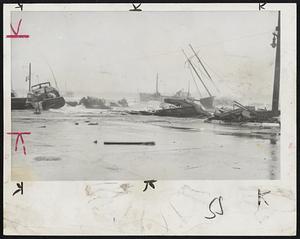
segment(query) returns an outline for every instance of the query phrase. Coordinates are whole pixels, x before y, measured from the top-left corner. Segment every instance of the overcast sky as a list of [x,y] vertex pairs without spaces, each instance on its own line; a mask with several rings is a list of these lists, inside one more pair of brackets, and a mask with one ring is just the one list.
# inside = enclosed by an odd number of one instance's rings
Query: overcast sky
[[[271,102],[275,55],[275,49],[270,46],[272,39],[272,34],[277,24],[277,12],[261,11],[247,12],[101,12],[23,12],[12,12],[12,22],[15,27],[21,17],[22,23],[19,34],[30,34],[30,39],[12,39],[12,85],[17,90],[24,90],[28,87],[24,77],[28,74],[28,63],[32,62],[32,78],[33,84],[50,80],[54,84],[48,63],[53,70],[60,90],[82,91],[98,93],[111,92],[154,92],[156,73],[159,73],[159,89],[162,94],[174,93],[181,88],[187,89],[189,79],[191,90],[198,97],[195,85],[181,49],[185,50],[188,55],[193,55],[188,46],[190,42],[198,52],[201,58],[207,65],[208,70],[221,92],[214,90],[213,85],[207,83],[209,88],[214,94],[249,99]],[[193,59],[195,66],[199,67],[197,59]],[[206,95],[202,86],[201,93]],[[200,88],[201,83],[197,80]]]

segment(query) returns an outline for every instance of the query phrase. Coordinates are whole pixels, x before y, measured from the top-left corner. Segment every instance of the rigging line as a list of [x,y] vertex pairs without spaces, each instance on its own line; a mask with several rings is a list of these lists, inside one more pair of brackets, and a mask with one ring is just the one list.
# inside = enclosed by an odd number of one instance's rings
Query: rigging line
[[[208,79],[207,78],[209,77],[203,72],[203,68],[202,70],[198,65],[195,65],[195,68],[197,68],[201,74],[202,78]],[[213,81],[212,82],[213,84],[215,89],[216,89],[219,94],[220,92],[219,88],[215,85]]]
[[49,68],[53,77],[55,84],[55,85],[58,91],[59,89],[54,73],[49,63],[46,58],[46,57],[39,48],[36,48],[37,52],[38,52],[40,57],[45,61]]
[[[219,74],[217,74],[216,70],[211,67],[206,61],[202,59],[203,64],[208,68],[209,68],[209,70],[215,74],[220,80],[224,80],[222,79],[225,78],[221,73]],[[199,49],[197,52],[197,55],[200,51]],[[199,69],[197,66],[196,67]],[[220,76],[221,75],[223,76]]]
[[[260,36],[270,34],[270,32],[274,31],[273,30],[271,31],[260,33],[250,35],[246,35],[241,37],[238,37],[234,38],[221,41],[212,42],[210,43],[197,45],[196,47],[203,46],[207,46],[212,45],[219,44],[232,41],[243,39],[251,37]],[[196,56],[192,56],[193,59]]]
[[219,79],[223,80],[225,78],[223,74],[219,73],[217,74],[216,70],[214,69],[208,64],[203,60],[202,60],[205,66],[209,68]]
[[188,65],[188,69],[189,69],[191,75],[197,89],[201,99],[202,95],[198,86],[196,80],[190,67],[190,65]]
[[51,72],[56,86],[57,90],[59,90],[59,89],[55,76],[53,71],[50,65],[46,59],[45,60]]
[[197,58],[199,62],[204,70],[209,79],[213,84],[215,88],[216,88],[219,93],[220,91],[213,80],[203,64],[200,58],[195,51],[191,44],[189,44],[190,47]]
[[203,80],[205,78],[207,81],[208,76],[204,73],[202,68],[199,67],[199,65],[195,64],[195,68],[198,70],[199,74],[199,76],[200,74]]
[[[226,77],[221,73],[219,73],[221,72],[217,73],[218,71],[214,68],[212,67],[202,59],[203,64],[212,72],[216,75],[218,79],[223,81]],[[234,91],[234,89],[227,84],[226,83],[226,87],[232,91]]]
[[[254,34],[246,35],[230,39],[225,40],[223,41],[219,41],[211,43],[206,44],[202,44],[202,46],[211,45],[215,44],[216,43],[221,43],[225,42],[232,41],[240,39],[252,37],[262,35],[270,34],[270,31],[272,32],[274,30],[272,29],[273,30],[263,32]],[[163,53],[154,54],[146,56],[135,58],[134,58],[131,60],[147,58],[158,56],[169,55],[175,54],[179,54],[179,50],[170,50],[172,51],[167,51]],[[188,58],[191,59],[195,57],[196,56],[192,56]],[[197,55],[199,52],[200,51],[197,51]]]
[[210,92],[202,80],[197,71],[193,65],[190,60],[185,53],[183,49],[182,50],[182,51],[185,56],[193,69],[199,79],[203,85],[210,97],[211,96],[212,96]]

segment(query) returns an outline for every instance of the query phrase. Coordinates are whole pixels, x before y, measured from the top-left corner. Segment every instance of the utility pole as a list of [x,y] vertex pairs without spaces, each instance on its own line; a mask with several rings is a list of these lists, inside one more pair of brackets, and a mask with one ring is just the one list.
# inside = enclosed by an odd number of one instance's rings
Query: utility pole
[[[272,47],[276,47],[275,66],[274,79],[273,92],[272,107],[272,111],[274,114],[278,114],[279,112],[279,98],[280,78],[280,10],[278,13],[278,24],[276,28],[277,33],[274,32],[273,35],[273,42],[271,45]],[[277,41],[275,44],[275,40],[277,39]]]

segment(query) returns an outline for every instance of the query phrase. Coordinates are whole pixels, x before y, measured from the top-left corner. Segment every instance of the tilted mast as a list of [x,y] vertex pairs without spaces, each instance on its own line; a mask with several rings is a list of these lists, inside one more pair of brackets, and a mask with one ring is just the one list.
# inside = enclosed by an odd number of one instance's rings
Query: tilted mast
[[190,60],[185,53],[183,49],[182,50],[183,54],[186,56],[187,60],[193,69],[199,79],[208,93],[211,98],[212,95],[204,83],[199,74],[193,65]]
[[204,70],[211,82],[213,83],[214,87],[218,90],[217,86],[215,84],[210,75],[206,69],[204,65],[196,52],[193,48],[191,44],[189,44],[190,47],[196,57]]

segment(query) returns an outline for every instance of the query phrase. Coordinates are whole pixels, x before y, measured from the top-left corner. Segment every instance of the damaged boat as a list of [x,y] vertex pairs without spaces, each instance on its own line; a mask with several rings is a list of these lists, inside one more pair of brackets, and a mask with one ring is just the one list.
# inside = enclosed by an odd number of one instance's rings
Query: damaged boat
[[111,109],[111,107],[107,106],[106,103],[105,99],[98,98],[94,97],[86,96],[88,97],[83,97],[79,102],[80,105],[84,105],[87,109]]
[[28,89],[29,91],[26,98],[21,98],[15,97],[15,93],[12,93],[11,98],[12,109],[32,109],[36,107],[38,103],[41,106],[43,110],[53,109],[57,109],[62,107],[66,104],[64,99],[56,88],[52,87],[50,82],[46,82],[38,84],[31,86],[31,63],[29,63],[29,74],[27,78],[26,76],[26,81],[30,82],[29,83],[29,87]]
[[197,104],[193,101],[188,99],[181,99],[168,98],[164,99],[164,102],[173,105],[175,105],[168,108],[161,109],[154,112],[154,115],[160,116],[179,117],[193,117],[202,118],[207,117],[212,115],[204,108],[204,107],[199,104]]
[[275,124],[276,126],[280,126],[280,119],[279,100],[280,78],[280,11],[278,14],[278,24],[273,35],[273,41],[271,45],[274,49],[276,47],[274,80],[273,87],[272,110],[262,109],[257,109],[253,106],[245,106],[235,100],[233,105],[238,107],[237,109],[227,110],[219,109],[215,112],[213,116],[208,118],[206,121],[209,122],[215,122],[223,124],[246,124],[251,123],[258,124]]
[[28,101],[27,97],[17,97],[17,96],[16,92],[12,90],[11,95],[11,110],[18,110],[33,109],[33,107]]
[[65,101],[63,97],[59,94],[58,90],[51,86],[50,82],[46,82],[38,84],[32,86],[30,91],[27,95],[28,102],[33,105],[37,102],[40,102],[43,110],[54,109],[58,109],[64,106],[65,105]]
[[142,102],[155,101],[161,101],[163,100],[163,96],[159,93],[158,88],[158,74],[157,72],[156,79],[156,92],[154,93],[141,93],[139,94],[140,98],[141,103]]
[[128,112],[129,114],[148,115],[162,116],[173,117],[188,117],[205,118],[211,116],[211,113],[204,109],[204,107],[188,99],[181,99],[183,98],[177,99],[167,98],[163,101],[168,104],[163,104],[162,109],[150,111],[132,111]]

